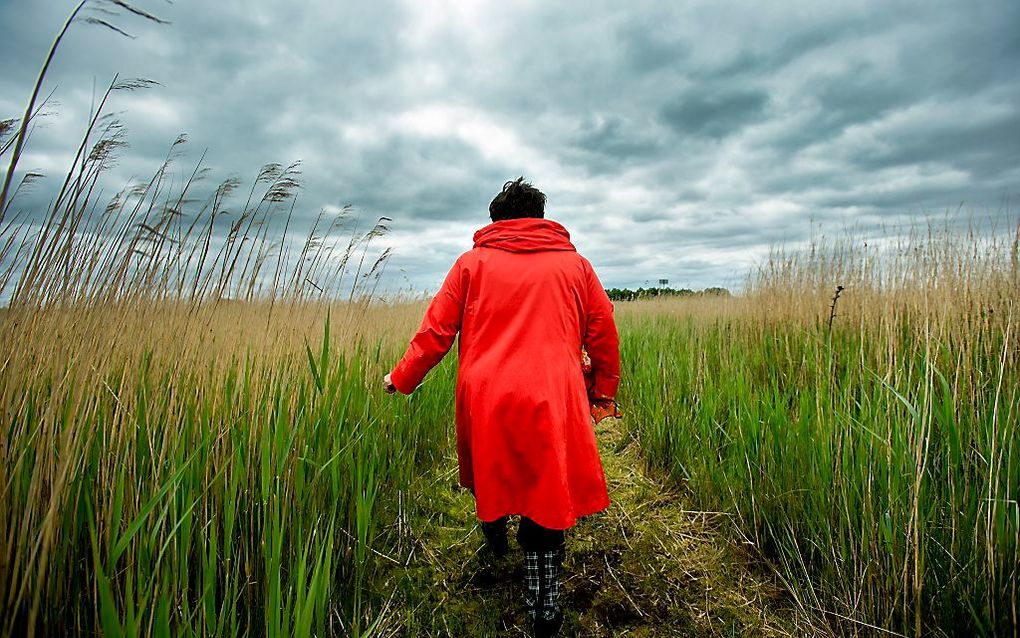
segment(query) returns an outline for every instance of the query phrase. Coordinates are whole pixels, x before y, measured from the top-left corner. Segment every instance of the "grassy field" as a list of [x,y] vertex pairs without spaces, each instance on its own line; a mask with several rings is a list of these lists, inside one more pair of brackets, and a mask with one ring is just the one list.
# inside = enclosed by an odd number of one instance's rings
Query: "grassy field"
[[[5,636],[58,627],[114,635],[360,634],[397,628],[411,616],[395,602],[389,574],[405,559],[408,528],[427,524],[408,503],[430,485],[427,478],[449,463],[454,362],[448,359],[410,399],[383,396],[378,383],[417,324],[423,304],[204,301],[194,304],[136,299],[112,303],[14,307],[4,310],[0,396],[5,421],[0,440],[5,477],[0,505],[0,602]],[[837,633],[961,634],[1008,635],[1016,629],[1018,548],[1018,349],[1016,343],[1016,273],[1009,242],[947,237],[914,238],[906,251],[865,252],[836,247],[820,249],[812,260],[778,259],[743,297],[618,303],[622,340],[624,420],[648,466],[682,485],[699,508],[732,513],[729,533],[772,561],[800,609],[816,613]],[[831,292],[836,281],[845,286],[830,324]]]

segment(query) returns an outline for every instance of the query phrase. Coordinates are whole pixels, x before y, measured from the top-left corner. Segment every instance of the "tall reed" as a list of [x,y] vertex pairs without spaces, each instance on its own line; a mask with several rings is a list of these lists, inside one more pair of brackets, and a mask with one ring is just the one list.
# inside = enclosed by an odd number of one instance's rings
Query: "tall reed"
[[[349,207],[336,207],[308,219],[297,206],[300,166],[272,164],[260,168],[248,188],[234,177],[210,186],[203,160],[182,175],[176,171],[187,139],[179,136],[149,181],[129,185],[107,202],[99,197],[127,136],[108,109],[117,92],[150,89],[150,81],[113,79],[99,99],[45,212],[38,210],[18,191],[41,176],[29,173],[8,193],[30,121],[40,111],[35,101],[58,36],[23,121],[5,120],[0,154],[13,152],[0,209],[6,215],[0,227],[0,405],[0,476],[0,635],[31,635],[65,628],[80,633],[182,635],[363,635],[386,621],[386,598],[372,578],[389,557],[402,498],[418,475],[447,451],[449,399],[430,385],[409,401],[384,400],[377,383],[412,329],[420,307],[391,307],[371,301],[389,253],[375,247],[386,230],[386,217],[362,228]],[[138,11],[128,3],[114,2],[107,9]],[[113,29],[104,14],[83,14]],[[436,378],[449,379],[449,365]]]
[[359,635],[379,616],[384,598],[371,579],[389,548],[400,493],[406,494],[417,473],[433,464],[446,449],[448,398],[426,389],[409,402],[383,398],[375,382],[395,354],[398,339],[368,332],[369,324],[401,336],[408,326],[392,309],[363,309],[348,304],[292,306],[281,312],[266,302],[195,308],[164,303],[44,310],[10,310],[3,327],[4,361],[0,397],[5,416],[2,441],[5,480],[0,504],[3,568],[0,591],[5,636],[66,627],[111,633],[236,635],[264,631],[271,635]]
[[[704,507],[732,512],[739,532],[773,559],[804,606],[823,611],[837,630],[845,634],[1010,635],[1017,633],[1020,501],[1020,364],[1016,235],[932,227],[870,245],[852,237],[815,245],[800,254],[774,254],[753,279],[745,296],[708,302],[638,303],[620,308],[624,331],[625,390],[632,417],[629,421],[649,462],[687,484]],[[843,289],[829,328],[832,295],[839,285]]]

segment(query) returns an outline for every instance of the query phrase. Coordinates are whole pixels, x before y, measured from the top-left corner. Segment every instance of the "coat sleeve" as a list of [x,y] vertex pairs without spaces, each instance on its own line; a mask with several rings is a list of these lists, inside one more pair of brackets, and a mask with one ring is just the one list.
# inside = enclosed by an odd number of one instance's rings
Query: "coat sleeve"
[[438,364],[449,350],[461,326],[463,311],[465,290],[463,279],[465,272],[459,259],[450,270],[439,291],[430,303],[419,329],[412,339],[405,353],[391,373],[391,382],[397,390],[404,394],[410,394],[422,381],[428,371]]
[[615,399],[620,379],[620,363],[618,334],[613,314],[613,306],[589,262],[585,261],[585,267],[587,283],[587,304],[585,321],[584,346],[591,361],[593,383],[590,389],[590,399]]

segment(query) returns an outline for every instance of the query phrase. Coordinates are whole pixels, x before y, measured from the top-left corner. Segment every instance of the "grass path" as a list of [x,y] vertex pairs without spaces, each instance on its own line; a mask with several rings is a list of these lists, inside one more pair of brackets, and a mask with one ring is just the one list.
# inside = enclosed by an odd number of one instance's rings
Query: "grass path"
[[[562,636],[801,636],[815,634],[806,618],[797,614],[781,588],[751,554],[723,539],[720,516],[684,510],[684,495],[667,489],[643,471],[635,452],[636,444],[625,437],[619,424],[607,420],[597,428],[612,505],[607,511],[582,521],[568,532],[562,598],[566,619]],[[521,552],[514,542],[508,558],[494,562],[483,548],[471,495],[455,486],[455,467],[432,477],[427,488],[405,507],[401,523],[402,564],[389,574],[396,594],[387,609],[384,635],[459,636],[528,636],[522,604]]]

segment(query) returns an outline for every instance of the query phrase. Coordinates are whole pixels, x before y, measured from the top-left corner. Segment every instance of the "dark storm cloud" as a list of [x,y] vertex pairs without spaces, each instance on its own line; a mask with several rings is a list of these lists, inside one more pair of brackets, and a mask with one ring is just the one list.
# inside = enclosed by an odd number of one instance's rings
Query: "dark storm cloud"
[[662,108],[662,115],[667,124],[682,136],[704,136],[718,139],[736,132],[744,125],[763,119],[768,101],[768,95],[760,91],[738,90],[708,93],[690,93],[668,103]]
[[[681,286],[738,285],[748,267],[775,245],[796,246],[812,233],[812,225],[877,227],[911,213],[967,208],[1009,218],[1020,188],[1020,4],[1011,0],[911,2],[660,3],[431,1],[362,3],[245,1],[139,2],[174,24],[167,27],[120,19],[135,41],[80,24],[72,30],[50,74],[60,111],[36,130],[21,169],[41,168],[51,177],[17,201],[21,211],[43,210],[84,124],[94,92],[113,76],[155,78],[163,88],[115,97],[131,142],[106,184],[107,193],[152,173],[179,132],[189,132],[192,150],[176,164],[180,175],[189,171],[204,149],[213,174],[203,193],[233,173],[249,182],[263,163],[300,160],[304,187],[296,214],[303,221],[349,202],[370,222],[382,214],[394,218],[388,242],[397,250],[386,274],[392,289],[434,289],[457,253],[470,247],[471,232],[487,222],[487,203],[506,179],[525,174],[549,195],[549,216],[565,223],[608,285],[640,285],[664,277]],[[49,42],[72,3],[11,0],[1,4],[0,118],[18,115]]]
[[936,121],[925,127],[906,127],[891,132],[878,143],[867,149],[854,149],[847,159],[859,168],[870,169],[940,162],[964,171],[976,172],[985,179],[994,179],[1020,165],[1020,145],[1007,134],[1008,130],[1017,131],[1020,138],[1020,113],[1003,112],[984,120],[974,114],[950,121]]
[[644,19],[638,18],[622,26],[617,30],[616,37],[622,48],[624,61],[636,72],[645,73],[677,64],[687,58],[691,52],[691,44],[678,38],[667,30],[661,29],[662,25],[650,20],[645,15]]
[[607,117],[586,117],[581,121],[577,135],[574,140],[574,146],[585,150],[622,159],[646,156],[655,151],[659,146],[656,140],[643,134],[639,128],[620,117],[614,115]]
[[459,140],[446,138],[431,140],[403,134],[394,134],[372,142],[358,149],[358,161],[353,163],[338,163],[332,167],[331,179],[343,188],[359,193],[357,205],[363,209],[415,224],[439,220],[463,220],[465,211],[475,209],[491,195],[492,186],[504,173],[486,169],[486,162],[475,148]]

